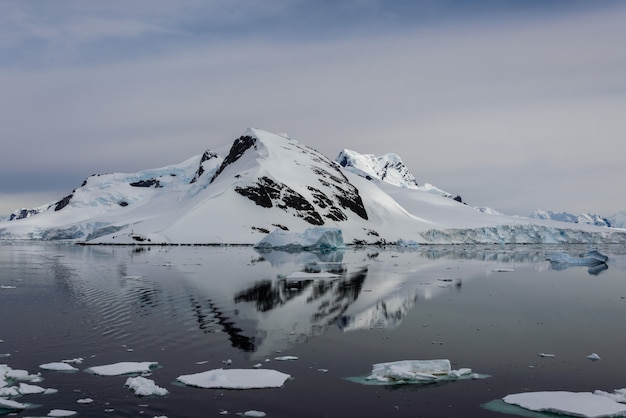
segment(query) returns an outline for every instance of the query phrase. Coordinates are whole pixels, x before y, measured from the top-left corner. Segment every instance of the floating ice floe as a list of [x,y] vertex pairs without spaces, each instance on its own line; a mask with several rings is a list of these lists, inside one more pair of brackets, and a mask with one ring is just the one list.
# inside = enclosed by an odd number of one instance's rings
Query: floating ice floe
[[66,362],[51,362],[53,363],[49,363],[38,365],[41,369],[57,371],[75,371],[79,370]]
[[77,413],[76,411],[60,409],[54,409],[49,412],[47,416],[50,417],[66,417],[76,415]]
[[85,371],[103,376],[113,376],[129,374],[143,373],[147,373],[158,366],[158,362],[120,362],[114,364],[90,367]]
[[597,353],[593,353],[589,355],[588,354],[587,358],[593,361],[596,361],[601,359],[599,355]]
[[21,410],[25,409],[29,407],[29,404],[21,403],[19,402],[6,399],[0,397],[0,410],[7,410],[12,411]]
[[275,360],[282,361],[291,361],[298,360],[298,357],[296,356],[281,356],[279,357],[275,357]]
[[244,417],[248,417],[261,418],[266,416],[266,413],[262,411],[252,410],[250,410],[243,413],[237,415],[240,415]]
[[331,250],[345,248],[341,229],[329,227],[314,227],[306,229],[303,233],[289,232],[278,228],[266,236],[260,241],[253,246],[259,250],[268,249],[277,249],[285,251],[304,251]]
[[209,371],[187,375],[182,375],[177,378],[178,381],[186,385],[205,388],[245,389],[280,387],[292,376],[275,370],[269,369],[215,369]]
[[528,410],[538,412],[546,412],[581,417],[587,417],[592,418],[626,416],[626,405],[618,402],[606,396],[589,392],[545,391],[541,392],[530,392],[507,395],[502,399],[505,403],[515,405]]
[[124,386],[134,391],[136,396],[164,396],[169,393],[166,389],[158,386],[153,380],[149,379],[139,376],[135,377],[129,377],[126,381]]
[[488,375],[473,373],[470,368],[463,368],[456,370],[452,370],[449,359],[436,359],[432,360],[407,360],[374,364],[370,375],[366,377],[357,377],[347,379],[358,383],[375,385],[378,384],[386,385],[403,384],[421,384],[449,380],[486,378]]

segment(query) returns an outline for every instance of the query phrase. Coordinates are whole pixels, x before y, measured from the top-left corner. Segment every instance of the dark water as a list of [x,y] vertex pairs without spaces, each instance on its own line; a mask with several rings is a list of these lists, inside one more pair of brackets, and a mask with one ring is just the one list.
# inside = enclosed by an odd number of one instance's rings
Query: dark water
[[[212,417],[228,410],[230,416],[250,410],[264,411],[268,417],[493,417],[505,415],[485,409],[482,405],[511,393],[542,390],[607,391],[626,387],[626,247],[603,247],[610,257],[606,266],[594,269],[578,266],[556,270],[545,259],[546,254],[560,250],[579,255],[587,247],[424,247],[410,251],[371,248],[327,254],[258,253],[253,248],[171,247],[95,247],[15,243],[0,245],[0,363],[44,376],[40,386],[59,390],[56,394],[22,396],[13,400],[40,405],[13,416],[44,416],[52,409],[69,409],[88,417]],[[454,368],[466,367],[493,377],[418,386],[364,386],[345,378],[368,375],[373,363],[400,360],[450,358]],[[176,383],[176,377],[222,367],[250,368],[257,363],[292,375],[282,388],[250,390],[220,390],[186,387]],[[149,377],[171,393],[164,397],[138,397],[123,386],[127,376],[100,377],[84,372],[85,368],[122,361],[155,361],[161,366]],[[69,373],[41,370],[39,364],[83,357],[79,372]],[[334,279],[288,279],[290,273],[321,270],[338,273]],[[275,356],[298,356],[295,362],[276,361]],[[594,351],[602,358],[594,362],[585,358]],[[76,400],[89,397],[95,402],[79,405]],[[555,354],[554,358],[540,358],[541,352]]]

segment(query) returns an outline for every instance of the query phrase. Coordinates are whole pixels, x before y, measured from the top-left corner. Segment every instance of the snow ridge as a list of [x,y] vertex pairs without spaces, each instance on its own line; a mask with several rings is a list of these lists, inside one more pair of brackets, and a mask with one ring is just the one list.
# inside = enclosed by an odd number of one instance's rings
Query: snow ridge
[[355,151],[344,149],[338,155],[335,160],[342,167],[364,177],[370,176],[393,185],[400,187],[417,189],[418,184],[414,176],[404,164],[399,156],[393,152],[378,156],[371,154],[360,154]]
[[479,210],[461,203],[450,194],[428,184],[420,186],[398,156],[391,154],[375,157],[347,150],[340,152],[337,162],[285,135],[277,135],[257,129],[250,129],[219,152],[208,150],[181,163],[134,173],[93,174],[70,193],[56,202],[0,222],[0,239],[70,240],[94,244],[257,244],[275,230],[298,234],[314,226],[339,230],[345,244],[442,243],[595,243],[626,242],[626,231],[586,224],[557,222],[551,219],[535,219],[506,216],[490,210]]

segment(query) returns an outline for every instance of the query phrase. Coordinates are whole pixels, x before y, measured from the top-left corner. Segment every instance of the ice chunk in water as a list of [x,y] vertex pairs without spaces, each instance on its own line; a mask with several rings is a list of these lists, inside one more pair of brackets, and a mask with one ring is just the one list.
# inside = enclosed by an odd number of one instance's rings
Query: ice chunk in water
[[151,396],[149,395],[164,396],[170,393],[164,388],[157,386],[153,380],[149,379],[139,376],[135,377],[131,377],[127,379],[124,386],[134,390],[135,394],[139,396]]
[[543,391],[545,392],[530,392],[507,395],[502,400],[507,403],[517,405],[525,409],[538,412],[548,412],[573,416],[584,417],[597,417],[624,416],[626,413],[626,405],[617,402],[604,396],[600,396],[589,392]]
[[114,376],[128,374],[149,372],[153,368],[158,366],[158,362],[120,362],[114,364],[91,367],[85,370],[98,375],[107,376]]
[[53,363],[48,363],[39,365],[39,367],[46,370],[63,371],[77,371],[78,369],[65,362],[51,362]]
[[0,398],[0,410],[4,409],[9,410],[20,410],[28,408],[28,406],[30,405],[6,399]]
[[247,389],[277,387],[281,387],[287,379],[292,376],[275,370],[267,369],[216,369],[208,371],[189,375],[178,376],[177,380],[187,385],[205,388]]
[[451,370],[450,360],[445,359],[438,359],[434,360],[408,360],[391,362],[374,364],[371,375],[367,378],[369,379],[382,381],[397,380],[436,380],[438,376],[448,376]]

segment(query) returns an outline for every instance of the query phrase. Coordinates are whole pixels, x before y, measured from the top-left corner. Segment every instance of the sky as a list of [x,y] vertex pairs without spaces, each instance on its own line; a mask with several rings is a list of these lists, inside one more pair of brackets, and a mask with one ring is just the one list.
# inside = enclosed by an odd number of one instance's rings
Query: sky
[[132,172],[174,164],[201,153],[227,145],[251,127],[288,135],[334,159],[343,148],[366,154],[397,153],[422,185],[427,182],[461,197],[471,206],[490,207],[508,214],[527,215],[536,209],[610,215],[626,210],[626,137],[626,3],[617,1],[533,0],[131,0],[32,0],[3,0],[0,4],[0,215],[61,199],[93,173]]

